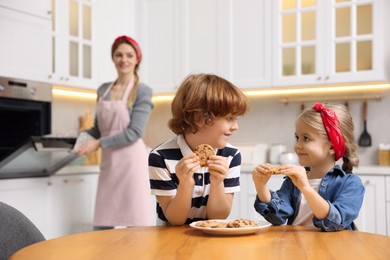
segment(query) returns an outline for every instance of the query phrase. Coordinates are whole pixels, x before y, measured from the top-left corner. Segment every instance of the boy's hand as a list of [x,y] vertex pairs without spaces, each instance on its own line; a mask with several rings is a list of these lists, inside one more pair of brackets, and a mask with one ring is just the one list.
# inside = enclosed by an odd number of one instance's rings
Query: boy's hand
[[195,153],[192,153],[188,155],[183,157],[178,163],[175,168],[176,172],[176,176],[178,177],[180,183],[188,183],[194,185],[195,183],[193,176],[195,171],[200,168],[200,163],[199,159],[196,155]]
[[210,182],[214,184],[217,184],[221,182],[225,179],[225,176],[228,171],[228,162],[226,158],[221,156],[214,155],[210,155],[209,158],[207,162],[210,174]]

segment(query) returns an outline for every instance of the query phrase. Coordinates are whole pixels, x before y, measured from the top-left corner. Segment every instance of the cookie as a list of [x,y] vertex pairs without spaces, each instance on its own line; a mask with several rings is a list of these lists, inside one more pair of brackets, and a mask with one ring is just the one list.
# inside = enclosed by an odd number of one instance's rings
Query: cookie
[[251,227],[255,227],[259,226],[258,223],[252,220],[247,219],[243,218],[239,218],[241,219],[236,219],[227,223],[227,227],[230,228],[236,228]]
[[207,166],[207,161],[209,157],[210,156],[215,154],[214,151],[214,150],[210,145],[206,144],[202,144],[196,147],[195,152],[200,159],[200,166],[202,167]]
[[274,174],[281,174],[282,167],[279,165],[272,167],[269,171],[269,173]]

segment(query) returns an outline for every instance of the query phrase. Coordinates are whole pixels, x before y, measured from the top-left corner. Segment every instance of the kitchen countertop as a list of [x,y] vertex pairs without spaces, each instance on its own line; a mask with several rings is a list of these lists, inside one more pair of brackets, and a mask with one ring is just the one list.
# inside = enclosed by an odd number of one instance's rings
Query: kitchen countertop
[[[363,175],[389,175],[390,177],[390,166],[369,165],[361,165],[363,166],[359,166],[359,168],[355,168],[353,172],[354,174]],[[251,165],[242,165],[241,167],[242,173],[247,174],[251,174],[255,166]]]
[[94,173],[98,173],[100,172],[99,165],[72,165],[64,167],[55,173],[55,175],[68,175],[81,174]]
[[[71,165],[63,168],[56,172],[56,175],[69,175],[76,174],[95,173],[99,173],[100,169],[99,170],[99,165],[92,165],[88,166],[80,165]],[[371,174],[380,175],[389,175],[390,177],[390,166],[369,165],[365,165],[353,170],[355,174],[364,175],[373,175]],[[250,165],[242,165],[241,168],[243,174],[251,174],[254,168],[254,166]]]

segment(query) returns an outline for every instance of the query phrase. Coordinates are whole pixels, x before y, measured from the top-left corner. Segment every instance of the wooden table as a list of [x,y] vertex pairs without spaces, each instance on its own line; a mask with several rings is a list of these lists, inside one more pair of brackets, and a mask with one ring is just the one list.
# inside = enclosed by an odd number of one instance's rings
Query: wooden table
[[243,259],[349,259],[390,259],[390,237],[354,231],[326,232],[319,232],[309,227],[289,226],[270,227],[251,235],[235,236],[218,236],[204,234],[201,230],[197,230],[187,226],[179,227],[142,227],[101,231],[82,233],[40,242],[20,250],[11,257],[12,260],[30,259],[68,259],[148,259],[198,259],[202,260],[211,259]]

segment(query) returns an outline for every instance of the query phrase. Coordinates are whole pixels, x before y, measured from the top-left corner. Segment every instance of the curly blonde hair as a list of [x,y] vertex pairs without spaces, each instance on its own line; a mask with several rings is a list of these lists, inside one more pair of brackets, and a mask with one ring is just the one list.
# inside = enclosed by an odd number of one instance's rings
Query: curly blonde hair
[[[359,161],[357,154],[357,145],[355,141],[354,130],[354,125],[351,117],[345,105],[335,105],[325,104],[325,107],[331,109],[335,112],[337,117],[340,121],[339,128],[344,139],[346,151],[342,158],[343,160],[342,169],[346,172],[351,173],[354,167],[358,167]],[[308,125],[319,131],[322,135],[328,136],[326,130],[322,121],[321,114],[314,109],[310,108],[304,111],[298,116],[297,120],[301,120]]]
[[239,116],[245,114],[249,108],[249,101],[243,92],[234,85],[225,79],[213,74],[194,74],[186,77],[180,86],[172,102],[171,108],[172,112],[172,117],[168,123],[169,128],[176,134],[195,133],[199,130],[197,123],[202,123],[210,125],[217,119],[228,115],[235,116]]

